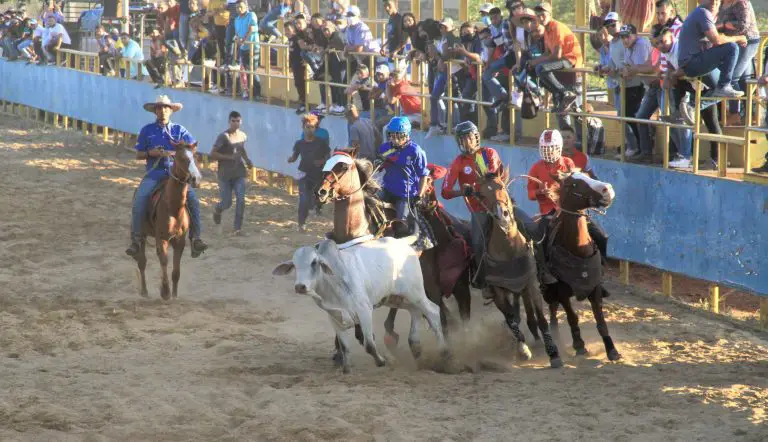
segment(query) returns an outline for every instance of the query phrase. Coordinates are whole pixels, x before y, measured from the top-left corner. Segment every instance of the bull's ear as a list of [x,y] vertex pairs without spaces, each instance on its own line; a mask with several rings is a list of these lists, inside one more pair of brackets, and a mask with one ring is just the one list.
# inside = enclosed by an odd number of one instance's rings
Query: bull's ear
[[291,272],[295,267],[293,262],[291,261],[287,261],[280,264],[273,269],[272,274],[275,275],[285,275]]
[[319,263],[321,267],[321,268],[325,274],[332,276],[335,275],[333,271],[326,261],[320,258]]

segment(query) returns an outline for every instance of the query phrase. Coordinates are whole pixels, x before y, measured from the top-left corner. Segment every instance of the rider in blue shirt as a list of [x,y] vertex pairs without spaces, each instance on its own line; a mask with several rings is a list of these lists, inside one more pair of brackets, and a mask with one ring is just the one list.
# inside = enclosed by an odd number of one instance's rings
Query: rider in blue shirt
[[[170,175],[175,149],[171,141],[175,142],[184,141],[190,144],[195,143],[194,139],[184,127],[169,120],[172,112],[181,110],[181,103],[174,103],[166,96],[159,96],[154,103],[145,103],[144,109],[155,114],[158,120],[145,126],[141,129],[136,145],[137,159],[146,159],[146,172],[136,192],[132,210],[131,233],[131,244],[125,253],[131,256],[135,256],[139,253],[141,244],[144,239],[142,231],[142,224],[146,216],[146,210],[153,191]],[[187,196],[187,205],[190,215],[190,227],[189,235],[192,242],[192,257],[196,258],[208,247],[200,237],[202,226],[200,216],[199,202],[193,188],[189,186]]]
[[418,202],[424,194],[428,179],[424,179],[429,173],[425,151],[421,147],[410,139],[411,125],[407,117],[394,117],[386,127],[388,141],[379,148],[379,157],[383,160],[382,168],[385,172],[383,180],[381,199],[394,205],[398,219],[405,220],[409,209],[409,202]]

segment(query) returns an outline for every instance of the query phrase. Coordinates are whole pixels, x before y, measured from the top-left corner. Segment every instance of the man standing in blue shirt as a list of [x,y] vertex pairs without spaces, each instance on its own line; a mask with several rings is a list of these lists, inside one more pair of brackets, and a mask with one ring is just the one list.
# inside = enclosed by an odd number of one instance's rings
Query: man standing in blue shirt
[[[142,225],[146,215],[146,210],[153,191],[169,176],[175,152],[175,148],[171,142],[177,143],[183,141],[189,144],[195,143],[195,139],[191,135],[182,125],[170,122],[170,117],[173,112],[181,110],[183,106],[179,103],[173,103],[166,95],[161,95],[152,103],[145,103],[144,109],[156,115],[156,121],[143,127],[140,132],[136,146],[138,160],[146,160],[146,172],[135,194],[132,211],[131,232],[131,244],[125,253],[134,258],[140,251],[141,244],[144,239],[142,232]],[[192,187],[188,187],[187,208],[190,214],[190,226],[189,235],[192,242],[192,249],[191,256],[195,258],[208,248],[200,237],[202,226],[200,216],[199,201]]]
[[[240,75],[242,95],[242,99],[249,99],[246,71],[250,70],[251,64],[251,46],[253,46],[253,64],[254,70],[258,69],[260,57],[260,51],[258,27],[258,22],[256,14],[248,10],[248,4],[246,0],[239,0],[237,4],[237,9],[238,15],[235,19],[234,23],[235,35],[234,40],[235,44],[238,48],[238,60],[241,67]],[[259,97],[261,93],[261,88],[259,76],[254,74],[253,77],[254,86],[253,97]]]
[[394,117],[386,127],[388,141],[379,148],[379,155],[383,161],[384,178],[381,199],[394,205],[397,219],[405,220],[408,214],[410,201],[418,202],[424,194],[428,179],[425,179],[429,174],[425,152],[420,146],[410,139],[411,125],[407,117]]

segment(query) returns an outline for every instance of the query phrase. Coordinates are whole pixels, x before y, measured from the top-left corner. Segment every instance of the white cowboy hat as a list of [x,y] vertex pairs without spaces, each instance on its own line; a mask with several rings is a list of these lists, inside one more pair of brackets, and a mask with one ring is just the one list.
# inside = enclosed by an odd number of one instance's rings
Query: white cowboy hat
[[176,103],[172,102],[168,96],[164,95],[159,95],[154,102],[146,103],[142,107],[149,112],[154,113],[157,105],[161,105],[166,106],[171,108],[173,112],[177,112],[181,110],[184,106],[180,103]]

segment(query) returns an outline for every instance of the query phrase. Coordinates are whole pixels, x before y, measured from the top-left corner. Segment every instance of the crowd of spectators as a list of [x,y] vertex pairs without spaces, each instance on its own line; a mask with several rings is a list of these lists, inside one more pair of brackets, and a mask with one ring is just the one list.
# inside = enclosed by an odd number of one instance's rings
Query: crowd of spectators
[[[523,107],[542,102],[547,91],[560,127],[574,127],[581,141],[582,118],[572,118],[569,113],[593,109],[581,100],[581,79],[570,70],[584,67],[586,49],[571,29],[555,17],[549,1],[527,6],[522,0],[507,0],[502,8],[491,3],[481,4],[479,20],[456,24],[452,18],[418,20],[412,13],[400,13],[397,0],[383,0],[382,9],[388,17],[379,40],[362,18],[360,8],[344,0],[328,2],[326,14],[311,13],[305,1],[291,0],[272,2],[260,19],[245,0],[167,0],[157,6],[157,26],[151,30],[147,59],[131,35],[99,26],[96,31],[101,74],[137,77],[140,71],[158,85],[187,86],[188,77],[184,64],[211,66],[207,87],[210,92],[230,95],[238,80],[242,99],[260,99],[262,89],[257,74],[251,80],[246,71],[262,65],[260,44],[279,43],[288,45],[288,61],[298,99],[296,113],[305,114],[309,79],[336,85],[319,85],[321,101],[314,111],[347,116],[351,123],[373,128],[377,135],[393,114],[405,115],[427,132],[427,137],[441,134],[459,121],[480,122],[480,112],[484,113],[483,137],[502,142],[511,140],[509,110],[517,107],[514,138],[520,139],[525,118],[537,113]],[[754,60],[761,40],[750,0],[703,0],[685,19],[678,15],[672,0],[657,0],[654,26],[648,31],[623,22],[616,12],[606,11],[591,43],[600,62],[593,69],[604,78],[617,113],[647,121],[655,117],[670,122],[691,125],[697,112],[710,133],[722,133],[719,101],[728,100],[729,118],[743,121],[745,110],[742,100],[748,78],[755,73]],[[53,63],[56,51],[70,43],[59,5],[53,0],[38,19],[27,18],[22,11],[7,11],[0,22],[1,44],[5,57],[26,59],[31,63]],[[627,123],[625,156],[631,161],[653,162],[655,124]],[[672,167],[690,168],[693,138],[690,129],[671,129]],[[587,118],[587,154],[602,154],[606,143],[600,119]],[[683,79],[698,77],[705,84],[701,108],[693,109],[694,84]],[[421,71],[424,95],[411,82],[412,73]],[[449,101],[448,94],[456,99],[483,99],[483,104]],[[711,143],[712,168],[717,167],[717,143]],[[422,121],[422,109],[427,102],[428,120]],[[626,87],[622,100],[620,84]]]

